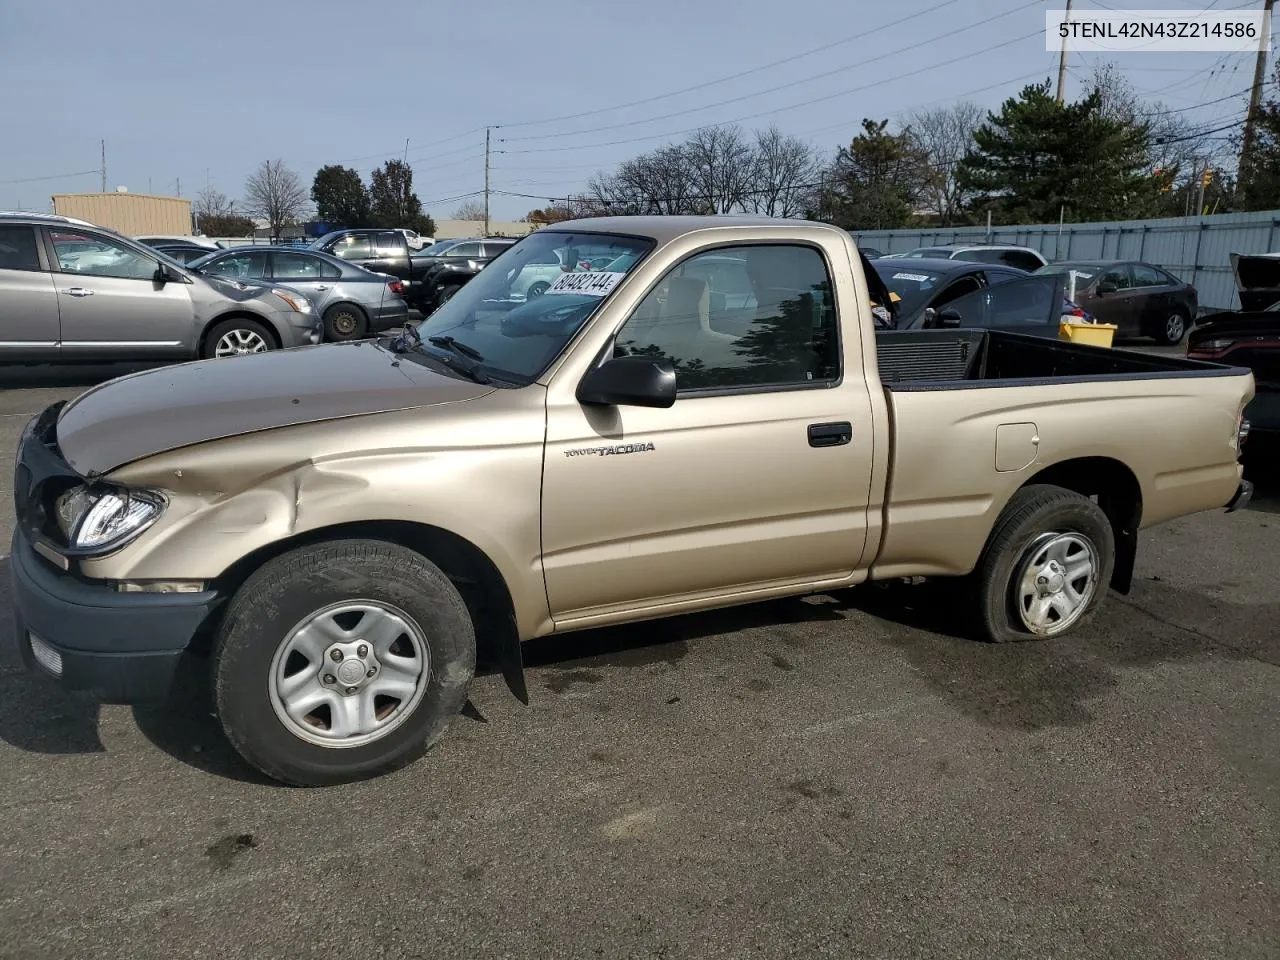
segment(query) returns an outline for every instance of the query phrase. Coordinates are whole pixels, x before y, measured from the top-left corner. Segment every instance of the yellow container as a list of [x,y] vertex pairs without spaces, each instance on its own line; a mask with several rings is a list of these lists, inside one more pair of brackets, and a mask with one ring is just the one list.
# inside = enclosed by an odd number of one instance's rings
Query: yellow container
[[1112,347],[1117,325],[1111,324],[1087,323],[1060,321],[1060,338],[1077,343],[1107,347]]

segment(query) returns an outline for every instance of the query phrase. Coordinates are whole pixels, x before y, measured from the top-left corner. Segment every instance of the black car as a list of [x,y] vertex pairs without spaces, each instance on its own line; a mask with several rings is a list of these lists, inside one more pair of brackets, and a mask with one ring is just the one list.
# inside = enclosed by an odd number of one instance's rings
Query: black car
[[[897,297],[892,327],[899,330],[920,329],[943,325],[938,321],[944,308],[967,295],[1032,277],[1029,272],[1008,266],[947,259],[867,258],[866,263],[878,276],[890,293]],[[970,322],[964,322],[965,327],[980,325]],[[1055,325],[1053,335],[1058,333]]]
[[420,280],[422,309],[433,309],[448,300],[468,281],[500,254],[516,242],[514,238],[469,237],[440,241],[414,254],[413,259]]
[[1198,315],[1198,295],[1195,287],[1180,280],[1161,268],[1142,261],[1120,260],[1075,260],[1052,263],[1037,270],[1038,274],[1064,274],[1074,270],[1076,276],[1074,301],[1100,322],[1117,325],[1116,338],[1149,337],[1164,345],[1173,345],[1182,341]]
[[1188,337],[1187,356],[1191,358],[1250,368],[1255,376],[1255,396],[1246,409],[1245,416],[1250,422],[1252,431],[1280,440],[1280,255],[1244,256],[1233,254],[1231,259],[1242,310],[1209,313]]

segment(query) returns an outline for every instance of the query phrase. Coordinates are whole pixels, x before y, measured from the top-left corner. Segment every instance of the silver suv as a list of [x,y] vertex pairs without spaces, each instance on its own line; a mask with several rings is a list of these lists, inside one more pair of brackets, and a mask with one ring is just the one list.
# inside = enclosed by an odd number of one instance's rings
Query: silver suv
[[320,320],[305,297],[287,288],[260,281],[246,282],[203,276],[159,252],[110,230],[66,217],[4,213],[0,215],[0,361],[59,362],[222,357],[318,343],[321,337]]

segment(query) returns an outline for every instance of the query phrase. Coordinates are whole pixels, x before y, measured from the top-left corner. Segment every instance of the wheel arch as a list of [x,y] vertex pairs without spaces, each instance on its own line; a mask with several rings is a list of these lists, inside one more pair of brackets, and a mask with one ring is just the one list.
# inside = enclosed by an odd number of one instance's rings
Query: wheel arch
[[1131,586],[1143,506],[1141,485],[1133,471],[1121,461],[1110,457],[1094,456],[1068,459],[1043,468],[1025,481],[1022,487],[1038,484],[1049,484],[1064,488],[1095,500],[1109,519],[1115,536],[1116,548],[1115,564],[1110,584],[1111,588],[1122,594],[1127,594]]
[[443,528],[402,520],[378,520],[353,522],[317,528],[264,545],[236,561],[216,578],[214,585],[220,594],[229,597],[263,564],[297,547],[343,539],[379,539],[394,543],[416,552],[440,567],[461,593],[476,629],[477,665],[501,672],[511,692],[526,705],[529,701],[523,671],[521,645],[515,619],[514,604],[509,586],[498,568],[484,551],[468,540]]

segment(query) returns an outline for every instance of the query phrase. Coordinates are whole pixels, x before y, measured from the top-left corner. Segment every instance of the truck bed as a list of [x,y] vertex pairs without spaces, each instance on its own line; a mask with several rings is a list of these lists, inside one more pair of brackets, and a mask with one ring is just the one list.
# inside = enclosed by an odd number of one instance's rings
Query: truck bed
[[1039,381],[1062,382],[1098,380],[1120,380],[1199,376],[1239,376],[1249,371],[1208,362],[1077,344],[1064,341],[1001,331],[973,330],[935,330],[927,331],[878,331],[876,335],[879,373],[883,386],[892,391],[912,391],[999,386],[1002,380],[1025,386]]

